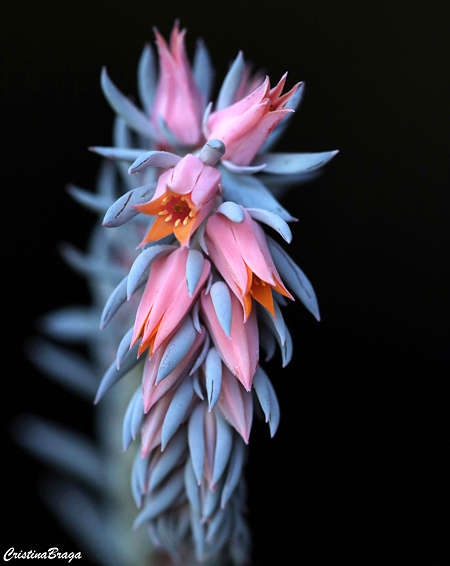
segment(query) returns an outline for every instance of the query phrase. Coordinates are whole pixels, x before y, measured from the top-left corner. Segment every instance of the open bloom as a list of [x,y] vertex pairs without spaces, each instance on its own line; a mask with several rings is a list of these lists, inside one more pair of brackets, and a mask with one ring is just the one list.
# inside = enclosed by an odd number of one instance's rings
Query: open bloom
[[189,245],[191,235],[212,210],[221,179],[221,173],[216,168],[206,165],[198,158],[191,154],[187,154],[175,167],[163,173],[159,178],[155,193],[151,201],[145,204],[134,206],[138,211],[147,214],[157,216],[152,226],[141,245],[156,240],[173,233],[183,246]]
[[179,31],[177,23],[172,30],[170,41],[170,49],[159,32],[155,31],[160,63],[160,72],[154,104],[152,110],[152,119],[157,129],[161,118],[182,144],[189,146],[196,146],[200,142],[202,134],[201,130],[202,102],[201,95],[193,77],[185,49],[184,38],[186,29]]
[[252,219],[247,211],[243,208],[245,216],[244,221],[240,223],[233,221],[221,214],[217,214],[209,218],[206,227],[205,239],[209,254],[211,259],[231,289],[242,304],[244,311],[244,321],[250,315],[253,298],[267,308],[275,318],[275,313],[273,303],[272,289],[287,297],[294,299],[282,282],[271,256],[263,229]]
[[281,96],[287,75],[286,73],[274,88],[270,89],[270,82],[267,76],[265,81],[249,95],[228,107],[214,112],[209,116],[206,129],[208,139],[221,139],[224,143],[227,150],[223,158],[229,160],[237,165],[244,166],[249,164],[274,128],[286,114],[294,111],[284,106],[296,91],[298,84],[293,87],[289,92]]
[[171,336],[190,308],[196,296],[206,281],[210,271],[210,263],[205,259],[202,272],[196,288],[192,296],[189,295],[186,279],[186,264],[189,251],[185,248],[179,248],[166,256],[159,259],[152,265],[149,278],[137,311],[131,345],[134,345],[141,335],[139,350],[141,354],[148,346],[150,357],[165,340]]

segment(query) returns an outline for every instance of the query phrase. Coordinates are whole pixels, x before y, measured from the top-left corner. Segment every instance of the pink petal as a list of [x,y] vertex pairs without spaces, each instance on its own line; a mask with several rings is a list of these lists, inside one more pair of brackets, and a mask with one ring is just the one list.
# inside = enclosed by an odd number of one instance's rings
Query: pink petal
[[223,368],[222,377],[221,392],[217,406],[225,418],[238,432],[242,437],[244,441],[248,444],[249,437],[252,424],[253,412],[253,400],[252,393],[244,390],[240,384],[227,368]]
[[[251,218],[248,212],[244,208],[245,220],[241,223],[232,223],[232,230],[236,240],[237,247],[240,251],[247,266],[261,279],[269,284],[274,285],[275,283],[272,277],[272,272],[268,266],[268,262],[273,263],[269,252],[267,257],[263,252],[255,235],[259,227],[256,221]],[[266,245],[267,253],[268,250]]]
[[230,370],[241,382],[247,391],[251,390],[252,379],[258,365],[259,357],[259,345],[256,309],[252,310],[245,324],[242,319],[241,308],[235,295],[231,295],[232,309],[231,340],[227,337],[218,320],[210,295],[203,291],[201,295],[201,305],[204,318],[212,339],[224,362]]

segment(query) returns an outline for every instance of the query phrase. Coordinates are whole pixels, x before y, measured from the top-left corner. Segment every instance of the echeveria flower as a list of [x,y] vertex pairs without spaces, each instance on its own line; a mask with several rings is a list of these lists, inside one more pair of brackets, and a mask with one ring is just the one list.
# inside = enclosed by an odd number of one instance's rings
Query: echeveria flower
[[[50,502],[78,531],[80,523],[103,551],[95,558],[105,565],[149,564],[156,549],[167,554],[169,563],[232,563],[237,566],[247,563],[250,550],[250,534],[246,519],[244,466],[253,423],[254,406],[259,405],[273,437],[278,427],[280,410],[274,387],[260,364],[260,345],[269,360],[280,347],[283,368],[292,358],[293,342],[281,312],[292,292],[319,321],[318,305],[311,283],[282,247],[265,232],[267,226],[289,243],[293,237],[288,223],[296,219],[276,200],[290,185],[311,179],[337,152],[309,153],[274,153],[270,151],[300,101],[302,90],[299,83],[282,96],[286,74],[274,88],[257,73],[251,78],[250,67],[240,52],[226,75],[216,100],[208,106],[213,74],[205,45],[198,43],[192,69],[187,60],[183,32],[175,24],[168,47],[158,31],[159,77],[155,71],[153,50],[146,46],[139,65],[138,82],[142,111],[116,88],[103,69],[100,82],[107,99],[117,115],[113,147],[90,148],[106,158],[96,195],[76,188],[70,191],[77,200],[102,216],[103,224],[95,230],[92,247],[86,257],[67,249],[65,255],[70,264],[85,274],[93,289],[93,310],[67,310],[49,316],[46,329],[65,340],[85,340],[95,355],[91,365],[104,373],[99,383],[85,362],[50,347],[40,347],[35,359],[66,383],[104,406],[101,436],[106,448],[93,457],[93,449],[58,431],[32,424],[37,451],[48,455],[47,444],[57,439],[61,448],[51,460],[80,472],[79,457],[75,463],[73,454],[87,454],[82,476],[104,489],[104,497],[127,497],[121,478],[127,466],[123,456],[111,458],[110,452],[117,442],[110,432],[123,414],[122,441],[124,450],[135,451],[131,475],[131,494],[139,510],[133,527],[146,527],[138,543],[121,544],[129,525],[114,519],[114,537],[105,525],[112,525],[104,510],[84,502],[73,517],[72,509],[62,508],[60,492]],[[112,387],[127,375],[128,390]],[[113,159],[120,175],[114,176]],[[111,478],[121,479],[110,487]]]
[[267,244],[264,232],[260,225],[252,219],[247,211],[243,209],[243,222],[235,222],[220,213],[210,217],[207,222],[205,240],[210,258],[224,279],[240,301],[244,309],[244,321],[249,315],[252,308],[252,298],[267,308],[275,318],[275,314],[271,288],[283,295],[292,299],[292,295],[286,289],[275,267]]
[[135,205],[135,209],[145,214],[156,215],[156,219],[142,244],[160,239],[173,233],[180,243],[185,246],[189,244],[191,235],[213,209],[215,197],[218,193],[222,174],[216,168],[205,165],[199,158],[188,153],[176,166],[160,175],[155,193],[151,201],[141,205]]
[[286,73],[274,88],[270,89],[270,81],[267,76],[262,85],[255,89],[252,93],[228,107],[212,113],[208,119],[205,134],[208,139],[219,139],[224,142],[226,149],[224,158],[239,166],[246,166],[250,163],[277,124],[289,113],[294,110],[284,107],[300,85],[295,85],[289,92],[281,96],[287,75]]
[[207,279],[210,269],[210,263],[206,259],[203,263],[198,282],[195,288],[193,296],[190,296],[186,282],[186,266],[189,255],[187,248],[178,248],[170,254],[157,260],[152,266],[150,275],[137,312],[131,343],[132,347],[140,337],[139,354],[149,347],[149,355],[159,348],[164,341],[169,338],[188,311]]
[[184,38],[186,30],[179,31],[178,25],[175,25],[172,31],[170,42],[170,50],[159,31],[155,32],[160,64],[160,72],[154,101],[151,116],[156,128],[160,129],[163,122],[178,139],[181,143],[187,146],[197,146],[202,138],[201,125],[202,111],[202,100],[200,91],[194,79],[190,65],[185,51]]

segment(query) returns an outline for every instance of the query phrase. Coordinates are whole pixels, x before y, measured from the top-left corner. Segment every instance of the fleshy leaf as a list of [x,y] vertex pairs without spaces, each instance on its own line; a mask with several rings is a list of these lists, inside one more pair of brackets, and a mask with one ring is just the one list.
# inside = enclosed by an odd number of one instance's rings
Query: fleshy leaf
[[140,362],[137,357],[138,345],[135,345],[123,358],[121,362],[120,369],[117,369],[116,361],[113,362],[105,373],[99,385],[94,404],[97,404],[106,392]]
[[219,322],[227,337],[231,339],[232,308],[231,298],[228,285],[222,281],[218,281],[211,286],[210,292],[214,308]]
[[190,316],[186,316],[181,323],[173,338],[170,341],[165,350],[161,361],[159,367],[155,384],[157,384],[171,373],[185,357],[193,345],[198,334],[194,327]]
[[193,76],[201,94],[203,105],[206,105],[209,101],[213,85],[214,77],[214,69],[212,65],[209,53],[202,39],[197,40],[192,67]]
[[163,450],[186,416],[187,411],[194,394],[191,377],[187,376],[182,382],[175,393],[166,413],[162,427],[161,440],[161,449]]
[[221,86],[218,96],[216,106],[216,111],[226,108],[234,103],[240,85],[242,80],[245,69],[245,63],[242,52],[240,51],[231,66]]
[[210,412],[219,399],[221,389],[222,373],[222,362],[221,357],[217,349],[213,347],[209,351],[206,357],[205,366],[206,381],[207,397]]
[[283,249],[282,247],[271,238],[267,236],[267,242],[273,259],[279,273],[283,281],[290,290],[301,300],[304,305],[313,315],[319,321],[320,319],[319,308],[314,290],[310,282],[303,272],[298,266]]
[[312,153],[262,153],[257,155],[252,161],[252,165],[267,164],[263,173],[284,174],[291,174],[306,173],[317,169],[323,166],[331,160],[338,152],[336,149],[335,151]]
[[287,222],[296,220],[289,213],[275,198],[264,185],[260,180],[253,176],[236,175],[227,170],[223,167],[219,167],[222,173],[222,182],[225,188],[225,198],[235,202],[246,208],[262,208],[268,210],[277,214]]
[[105,215],[103,222],[103,226],[111,228],[121,226],[136,216],[140,212],[133,207],[147,202],[152,199],[156,188],[156,183],[151,183],[151,184],[133,189],[122,196],[110,206]]
[[245,214],[243,208],[234,202],[232,201],[226,201],[221,204],[217,209],[217,213],[221,214],[225,216],[234,222],[239,223],[243,222],[245,218]]
[[150,472],[148,484],[148,489],[152,491],[161,484],[178,464],[180,461],[187,447],[186,437],[186,433],[184,429],[179,429],[168,444],[165,450],[161,454],[158,460]]
[[176,247],[171,245],[155,245],[148,248],[144,249],[134,262],[129,273],[127,283],[127,299],[129,300],[133,294],[142,283],[141,280],[146,270],[150,267],[152,263],[176,249]]
[[245,460],[245,445],[238,437],[233,444],[233,450],[230,458],[230,462],[224,486],[222,491],[220,503],[222,509],[224,509],[240,480]]
[[186,279],[189,296],[192,297],[199,282],[203,271],[204,263],[204,258],[203,254],[199,251],[194,249],[190,249],[188,255],[186,262]]
[[266,210],[255,208],[248,208],[247,210],[252,218],[265,224],[269,226],[278,232],[288,244],[292,239],[292,233],[290,228],[286,221],[282,219],[279,215],[273,212]]
[[203,472],[205,455],[205,446],[203,428],[203,415],[204,413],[203,404],[199,404],[194,410],[189,419],[188,428],[188,441],[192,466],[198,485],[200,485],[203,476]]
[[156,85],[157,83],[155,58],[153,50],[148,43],[144,48],[139,61],[138,70],[138,89],[139,97],[146,112],[149,116],[152,107],[156,91]]
[[214,464],[212,478],[212,487],[220,480],[228,462],[233,444],[233,439],[232,430],[223,418],[216,413],[216,424],[217,428],[216,437],[216,444],[214,456]]
[[135,160],[129,168],[129,173],[137,173],[149,167],[154,167],[166,169],[169,169],[176,166],[181,159],[181,157],[170,152],[153,150],[140,154]]
[[112,108],[118,113],[129,126],[131,128],[146,137],[156,141],[158,140],[158,135],[146,115],[133,104],[114,84],[109,77],[105,68],[103,68],[101,76],[101,86],[104,94]]
[[135,529],[158,515],[167,509],[177,498],[182,493],[184,486],[184,471],[181,469],[174,473],[170,478],[162,487],[146,497],[143,509],[136,518],[133,527]]

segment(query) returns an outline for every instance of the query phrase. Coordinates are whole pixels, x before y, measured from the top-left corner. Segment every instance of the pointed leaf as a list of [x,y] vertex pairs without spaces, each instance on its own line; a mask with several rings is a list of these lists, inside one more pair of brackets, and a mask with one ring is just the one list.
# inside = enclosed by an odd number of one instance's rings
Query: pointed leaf
[[331,160],[338,152],[337,150],[334,151],[311,153],[263,153],[256,155],[252,162],[252,165],[267,164],[263,173],[286,174],[295,174],[313,171],[323,166]]
[[186,263],[186,279],[189,296],[192,297],[196,289],[201,277],[203,271],[204,263],[204,258],[203,254],[199,251],[194,249],[190,249],[188,255]]
[[157,462],[151,471],[149,478],[148,489],[152,491],[161,484],[180,462],[181,458],[187,447],[186,438],[186,434],[184,429],[180,429],[174,436],[168,444],[165,450],[161,454]]
[[262,222],[277,231],[283,238],[287,243],[290,243],[292,239],[292,233],[290,228],[286,221],[282,219],[279,215],[273,212],[266,210],[255,208],[248,208],[247,211],[253,219]]
[[207,104],[210,98],[212,90],[214,78],[214,68],[212,65],[210,55],[202,39],[198,39],[197,42],[194,57],[192,69],[194,79],[198,87],[202,97],[203,105]]
[[233,444],[233,439],[232,430],[223,418],[216,413],[216,423],[217,427],[216,438],[216,444],[214,458],[214,464],[212,478],[212,487],[220,480],[228,462]]
[[158,259],[166,255],[177,248],[172,245],[155,245],[148,248],[144,249],[134,262],[129,273],[127,283],[127,300],[129,300],[135,291],[139,288],[140,284],[142,278],[146,270]]
[[149,167],[154,167],[166,169],[169,169],[176,166],[181,159],[179,156],[170,152],[153,150],[140,154],[129,168],[129,173],[137,173]]
[[156,91],[157,78],[156,71],[156,64],[153,50],[149,44],[146,44],[140,58],[138,68],[138,89],[139,97],[147,114],[150,115]]
[[242,223],[245,218],[245,213],[242,207],[232,201],[223,202],[218,208],[216,212],[223,215],[230,219],[233,222],[238,223]]
[[311,284],[303,272],[298,266],[283,249],[282,247],[271,238],[267,236],[267,242],[276,267],[283,281],[286,285],[302,302],[318,321],[320,320],[319,308],[314,290]]
[[126,290],[127,288],[127,277],[125,277],[113,291],[107,301],[103,310],[101,318],[100,327],[101,331],[110,321],[122,305],[126,302],[127,298]]
[[212,347],[209,351],[206,357],[205,366],[206,381],[207,397],[210,412],[219,399],[221,389],[222,373],[222,361],[219,353],[216,348]]
[[222,175],[222,182],[225,188],[225,198],[235,202],[246,208],[262,208],[268,210],[277,214],[287,222],[296,220],[289,213],[275,198],[257,177],[246,175],[238,175],[234,174],[222,167],[220,168]]
[[161,441],[161,449],[163,450],[169,441],[185,418],[189,406],[194,394],[191,376],[186,376],[178,388],[169,406],[162,426]]
[[129,126],[131,128],[144,136],[156,141],[158,140],[158,135],[145,114],[140,110],[126,97],[119,90],[113,83],[109,77],[105,68],[103,68],[101,76],[101,86],[104,94],[114,111],[118,113]]
[[194,410],[189,419],[188,428],[188,441],[192,466],[198,485],[200,485],[203,475],[205,455],[205,451],[203,416],[204,413],[203,404],[199,404]]
[[143,204],[151,200],[154,194],[156,186],[156,183],[152,183],[132,190],[120,197],[106,212],[103,222],[103,226],[108,227],[117,227],[124,224],[136,216],[140,212],[133,206]]
[[183,320],[179,328],[176,332],[174,336],[170,341],[165,350],[161,361],[159,367],[155,384],[157,384],[171,373],[185,357],[194,343],[198,334],[194,327],[190,316],[186,316]]
[[231,340],[232,306],[230,292],[228,285],[222,281],[218,281],[211,286],[210,293],[215,311],[220,324],[226,335]]
[[126,147],[104,146],[92,146],[87,149],[92,152],[102,156],[106,158],[121,161],[129,161],[133,162],[146,151],[145,149],[133,148]]
[[164,511],[169,508],[172,504],[182,492],[184,488],[184,471],[181,469],[173,474],[167,482],[165,482],[163,486],[147,497],[142,510],[136,518],[133,527],[135,529],[159,515]]
[[116,361],[113,362],[105,373],[100,383],[94,402],[94,404],[97,404],[106,392],[123,377],[133,369],[140,361],[137,357],[138,349],[138,343],[122,358],[120,369],[117,369]]
[[99,213],[104,213],[108,208],[111,204],[111,198],[107,196],[96,193],[93,193],[80,188],[74,185],[68,185],[67,190],[71,197],[77,202],[86,208],[94,212]]
[[231,66],[221,86],[217,100],[216,111],[226,108],[234,103],[240,85],[242,80],[245,68],[245,63],[242,52],[240,51]]

